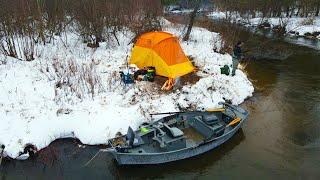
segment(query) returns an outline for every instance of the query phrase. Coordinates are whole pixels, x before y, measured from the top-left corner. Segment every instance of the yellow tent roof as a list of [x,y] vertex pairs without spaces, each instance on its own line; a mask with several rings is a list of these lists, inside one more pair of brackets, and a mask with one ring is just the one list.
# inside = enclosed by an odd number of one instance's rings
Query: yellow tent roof
[[159,75],[171,78],[175,78],[193,72],[194,68],[192,64],[186,56],[183,51],[180,45],[178,38],[169,33],[165,32],[149,32],[141,35],[135,44],[130,61],[130,64],[136,64],[140,68],[150,66],[154,66],[156,69],[156,73]]

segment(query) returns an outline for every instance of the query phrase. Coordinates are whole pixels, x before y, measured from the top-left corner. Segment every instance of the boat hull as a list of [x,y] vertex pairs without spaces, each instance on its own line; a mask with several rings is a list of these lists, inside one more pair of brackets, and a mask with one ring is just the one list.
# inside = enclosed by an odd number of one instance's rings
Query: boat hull
[[199,155],[209,151],[219,146],[234,136],[234,135],[241,127],[244,121],[244,120],[236,126],[233,130],[226,134],[220,137],[204,143],[198,146],[187,148],[182,149],[180,150],[161,153],[151,153],[137,154],[123,153],[115,152],[117,151],[111,149],[107,150],[104,151],[109,152],[114,155],[114,157],[119,165],[138,165],[161,164],[176,161],[185,159]]

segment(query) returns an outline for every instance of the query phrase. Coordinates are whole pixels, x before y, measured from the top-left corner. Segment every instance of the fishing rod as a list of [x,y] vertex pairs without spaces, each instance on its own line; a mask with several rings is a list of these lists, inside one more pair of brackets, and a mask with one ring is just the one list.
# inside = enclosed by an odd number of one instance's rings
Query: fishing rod
[[160,115],[173,114],[178,114],[190,112],[191,111],[181,111],[179,112],[171,112],[159,113],[155,113],[149,115],[151,116]]
[[[174,114],[179,114],[193,112],[199,112],[197,111],[181,111],[177,112],[170,112],[160,113],[156,113],[150,114],[150,116],[159,115]],[[208,109],[205,111],[210,112],[216,112],[223,111],[226,109],[222,108],[217,108],[213,109]],[[223,104],[225,105],[231,108],[233,108],[232,106],[228,106],[228,104],[224,103]],[[218,104],[221,105],[222,105],[222,104]]]

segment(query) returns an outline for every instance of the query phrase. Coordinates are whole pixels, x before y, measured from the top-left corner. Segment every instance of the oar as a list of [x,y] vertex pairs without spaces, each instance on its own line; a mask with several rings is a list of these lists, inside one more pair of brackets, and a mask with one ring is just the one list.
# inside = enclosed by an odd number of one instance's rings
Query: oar
[[[179,112],[172,112],[158,113],[150,114],[151,116],[158,115],[174,114],[186,113],[191,112],[197,112],[195,111],[181,111]],[[217,108],[215,109],[209,109],[205,111],[207,112],[220,112],[225,111],[225,108]]]
[[215,109],[208,109],[207,112],[221,112],[226,110],[223,108],[217,108]]
[[238,117],[236,118],[232,121],[225,127],[228,127],[234,125],[242,120],[241,119],[241,118]]
[[159,115],[173,114],[185,113],[187,113],[182,111],[180,112],[172,112],[158,113],[150,114],[150,116]]

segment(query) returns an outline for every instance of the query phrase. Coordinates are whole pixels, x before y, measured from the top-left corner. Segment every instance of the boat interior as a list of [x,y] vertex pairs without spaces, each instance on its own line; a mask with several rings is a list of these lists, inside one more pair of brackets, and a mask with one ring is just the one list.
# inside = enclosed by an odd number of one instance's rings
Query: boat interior
[[160,153],[177,150],[189,147],[194,147],[213,139],[221,136],[232,129],[234,127],[227,125],[236,118],[226,114],[225,112],[193,112],[191,113],[184,113],[171,115],[153,123],[145,123],[141,125],[137,131],[133,131],[130,126],[126,135],[110,140],[110,144],[117,149],[118,152],[129,153]]

